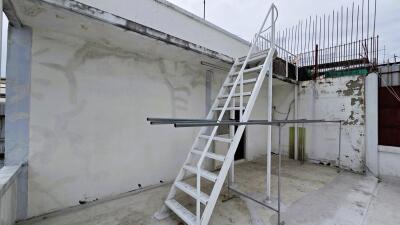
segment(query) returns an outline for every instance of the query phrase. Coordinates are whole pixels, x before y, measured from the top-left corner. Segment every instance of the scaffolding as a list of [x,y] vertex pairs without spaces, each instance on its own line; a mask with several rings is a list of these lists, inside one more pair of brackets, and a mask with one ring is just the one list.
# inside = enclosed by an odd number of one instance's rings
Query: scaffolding
[[[239,122],[231,120],[226,120],[220,121],[216,120],[196,119],[185,119],[163,118],[147,118],[151,125],[165,125],[172,124],[176,128],[199,127],[213,127],[226,125],[233,126],[238,126],[242,125],[249,126],[259,125],[266,126],[277,126],[279,131],[278,132],[278,167],[277,171],[278,177],[278,187],[277,206],[275,207],[271,204],[270,197],[270,193],[266,192],[266,199],[257,199],[253,197],[249,194],[244,191],[235,188],[231,181],[228,180],[227,185],[228,190],[233,192],[238,195],[242,196],[255,202],[267,208],[276,212],[278,216],[278,220],[277,224],[281,225],[285,223],[281,219],[281,171],[282,159],[281,136],[281,131],[282,127],[288,124],[300,124],[323,123],[333,123],[338,124],[338,134],[339,136],[338,141],[337,164],[336,166],[339,173],[341,169],[341,144],[342,120],[307,120],[303,119],[299,120],[275,120],[271,121],[267,120],[250,120],[246,122]],[[267,171],[267,173],[271,171]]]

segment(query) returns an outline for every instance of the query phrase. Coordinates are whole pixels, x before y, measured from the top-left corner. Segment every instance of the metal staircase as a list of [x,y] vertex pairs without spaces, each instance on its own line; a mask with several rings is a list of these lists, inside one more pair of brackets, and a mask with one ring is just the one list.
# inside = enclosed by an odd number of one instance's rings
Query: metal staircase
[[[228,172],[233,162],[235,153],[245,128],[245,125],[240,125],[235,131],[231,129],[231,138],[217,136],[218,125],[212,129],[205,127],[201,128],[182,167],[177,176],[165,201],[165,204],[160,211],[155,214],[156,219],[163,219],[169,215],[169,210],[171,210],[186,223],[190,225],[207,225],[209,221]],[[252,44],[246,57],[236,59],[217,96],[207,117],[209,120],[217,118],[217,121],[221,121],[227,111],[233,113],[236,110],[240,110],[240,121],[248,121],[257,97],[259,93],[266,74],[272,79],[272,63],[276,53],[273,34],[272,36],[269,48],[260,52],[256,42]],[[274,34],[277,15],[277,8],[272,4],[265,18],[259,31],[256,35],[256,39],[262,38],[262,34],[269,30]],[[177,190],[182,191],[196,200],[196,210],[194,214],[175,199]],[[222,166],[219,173],[214,173],[203,168],[204,161],[206,158],[223,162]],[[213,142],[221,142],[230,146],[226,155],[221,155],[210,152],[210,147]],[[214,183],[210,196],[201,191],[201,180],[205,179]],[[196,174],[196,187],[184,182],[183,180],[187,174]],[[265,29],[268,19],[270,19],[271,24]]]

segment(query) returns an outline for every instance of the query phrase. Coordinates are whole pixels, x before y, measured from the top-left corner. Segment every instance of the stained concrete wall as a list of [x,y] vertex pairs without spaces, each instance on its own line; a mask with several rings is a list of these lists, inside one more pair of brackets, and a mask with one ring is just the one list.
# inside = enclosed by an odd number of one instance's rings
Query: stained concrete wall
[[248,42],[218,27],[187,11],[164,0],[120,0],[116,1],[102,0],[80,0],[80,2],[111,13],[172,35],[187,41],[203,46],[207,48],[232,57],[240,57],[245,55],[250,47]]
[[[342,167],[359,172],[364,172],[365,154],[365,146],[364,142],[365,126],[364,93],[364,76],[350,76],[347,77],[320,79],[316,81],[309,81],[301,82],[298,95],[298,119],[307,119],[343,120],[341,140],[341,161]],[[306,139],[305,154],[307,159],[319,163],[321,162],[325,164],[336,165],[338,154],[338,141],[339,133],[337,124],[315,124],[311,125],[303,125],[306,129]],[[276,108],[274,115],[274,119],[285,119],[290,104],[293,100],[294,96],[294,90],[293,85],[287,85],[283,85],[274,89],[274,95],[273,104]],[[284,151],[288,154],[289,138],[289,126],[282,128],[282,146]],[[278,148],[277,136],[278,132],[277,128],[273,128],[273,150],[276,152]],[[294,107],[292,106],[288,119],[293,118]]]
[[[148,124],[146,117],[202,118],[205,114],[206,100],[206,73],[208,69],[201,66],[199,61],[187,61],[173,54],[170,58],[161,58],[152,52],[132,52],[99,43],[95,43],[78,37],[42,30],[33,30],[30,129],[29,174],[29,216],[34,216],[54,210],[76,205],[81,201],[90,201],[103,197],[121,193],[158,183],[172,180],[181,166],[197,133],[197,129],[175,129],[169,126],[154,127]],[[212,98],[214,98],[226,73],[215,70],[212,82]]]

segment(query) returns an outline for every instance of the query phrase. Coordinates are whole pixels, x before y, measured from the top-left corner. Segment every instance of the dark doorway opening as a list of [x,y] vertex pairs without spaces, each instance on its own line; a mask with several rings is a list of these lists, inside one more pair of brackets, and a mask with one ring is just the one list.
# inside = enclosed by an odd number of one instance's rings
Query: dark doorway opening
[[379,87],[378,102],[378,144],[381,145],[400,147],[400,104],[398,100],[394,96],[391,92],[396,92],[398,96],[400,93],[400,86],[391,86],[390,90],[386,87]]
[[[246,129],[245,129],[242,136],[236,151],[234,158],[235,161],[238,160],[244,159],[245,157],[246,135]],[[240,120],[240,112],[241,111],[237,110],[235,112],[235,120],[239,122]],[[237,130],[238,126],[235,126],[235,131]]]

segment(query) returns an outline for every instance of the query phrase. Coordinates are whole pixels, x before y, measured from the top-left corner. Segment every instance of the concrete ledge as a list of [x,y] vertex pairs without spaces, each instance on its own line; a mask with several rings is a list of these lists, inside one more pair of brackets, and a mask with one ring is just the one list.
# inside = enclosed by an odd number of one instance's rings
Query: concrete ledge
[[4,166],[4,167],[0,169],[0,199],[5,194],[8,189],[15,181],[21,171],[21,166]]
[[378,151],[380,152],[387,153],[400,154],[400,147],[391,146],[387,146],[379,145],[378,147]]
[[[222,53],[212,50],[200,45],[179,38],[163,32],[132,21],[113,14],[79,2],[74,0],[38,0],[38,1],[45,12],[49,6],[59,9],[65,10],[73,13],[79,15],[121,28],[121,29],[139,34],[167,44],[171,45],[216,59],[220,60],[227,63],[233,63],[233,58]],[[32,4],[29,0],[28,2],[13,0],[7,0],[7,10],[5,10],[7,16],[11,18],[16,18],[9,21],[13,25],[17,25],[20,21],[24,26],[23,22],[18,14],[18,8],[25,8],[31,4]]]
[[196,15],[184,9],[165,0],[153,0],[163,6],[164,6],[184,15],[196,21],[212,28],[236,40],[241,42],[246,45],[251,45],[251,43],[236,35],[231,33],[228,31],[211,23]]

